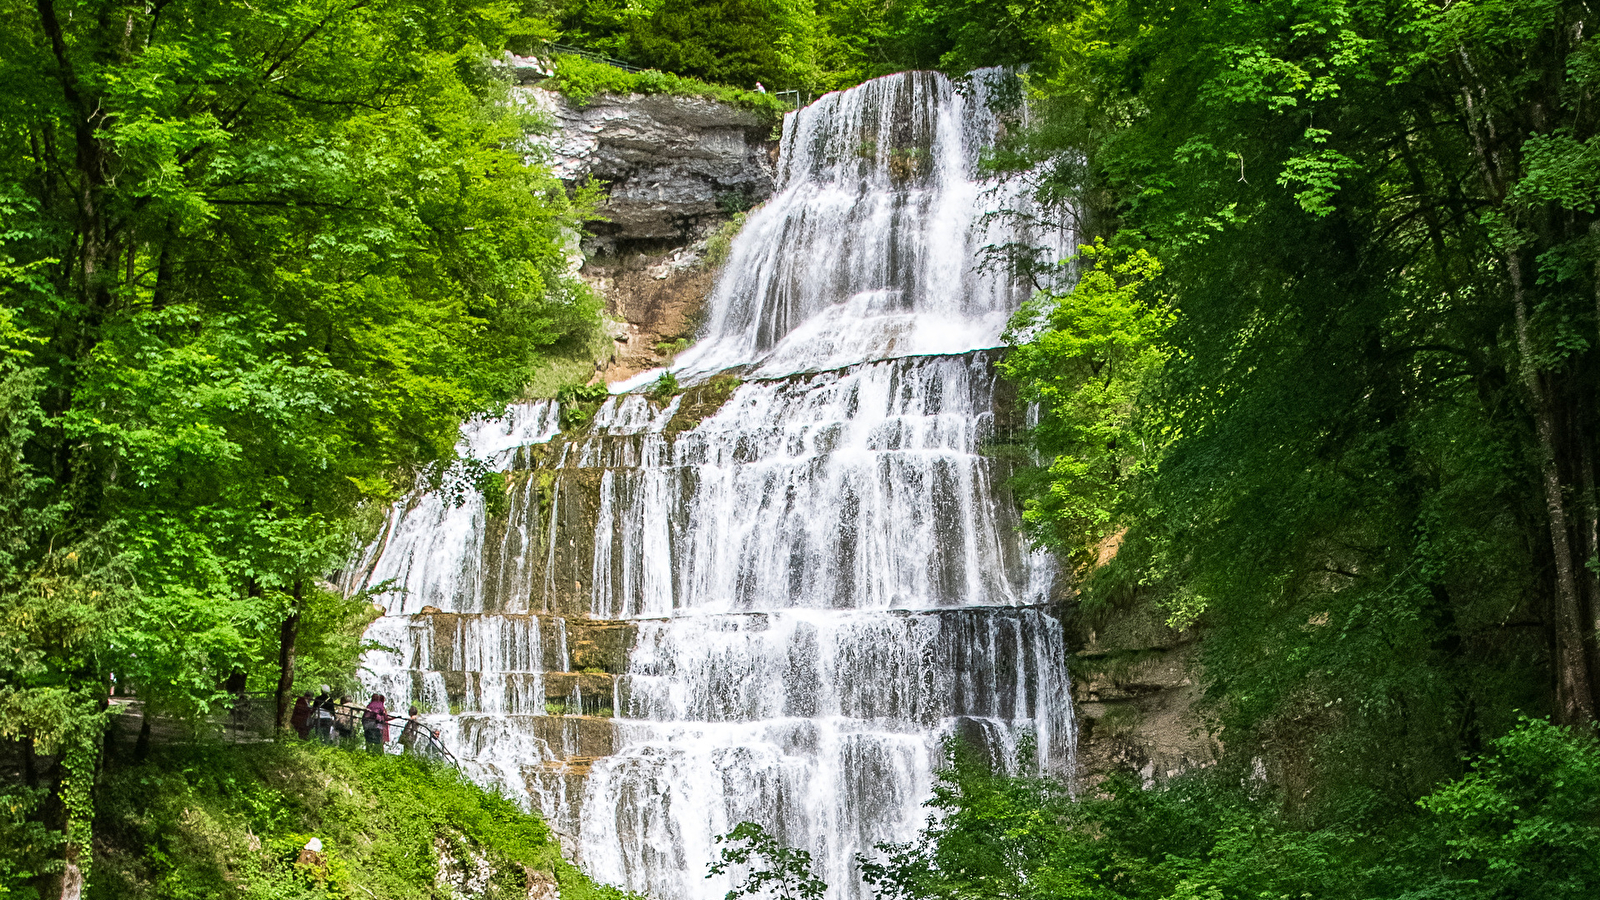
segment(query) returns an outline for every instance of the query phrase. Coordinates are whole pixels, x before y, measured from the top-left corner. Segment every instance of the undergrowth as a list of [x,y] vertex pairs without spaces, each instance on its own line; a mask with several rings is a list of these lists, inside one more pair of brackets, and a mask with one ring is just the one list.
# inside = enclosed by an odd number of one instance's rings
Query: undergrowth
[[[312,744],[288,743],[162,749],[144,764],[108,771],[97,792],[96,857],[87,897],[106,900],[248,898],[376,898],[382,900],[421,898],[525,898],[534,882],[555,878],[564,900],[624,900],[623,892],[594,883],[561,858],[558,845],[540,818],[525,812],[509,799],[471,784],[452,768],[401,756],[376,756]],[[313,836],[323,843],[319,861],[301,861],[299,852]]]
[[575,55],[559,54],[553,57],[554,77],[545,83],[578,104],[585,103],[599,93],[628,94],[660,94],[697,97],[719,101],[753,111],[774,122],[780,120],[788,108],[775,95],[715,84],[655,70],[631,72],[606,64]]

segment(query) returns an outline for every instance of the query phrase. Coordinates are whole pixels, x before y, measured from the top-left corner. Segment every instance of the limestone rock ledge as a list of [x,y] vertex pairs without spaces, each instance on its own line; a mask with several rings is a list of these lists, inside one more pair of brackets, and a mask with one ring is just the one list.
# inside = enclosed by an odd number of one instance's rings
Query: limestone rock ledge
[[748,110],[703,98],[660,95],[598,95],[581,104],[535,84],[522,83],[513,88],[518,101],[549,116],[553,131],[529,137],[535,154],[544,157],[558,177],[574,188],[592,178],[602,183],[607,197],[599,210],[604,220],[590,223],[582,243],[582,275],[604,299],[615,347],[597,377],[609,383],[670,362],[674,353],[693,340],[705,302],[715,282],[715,267],[706,258],[707,238],[741,212],[766,200],[774,192],[777,148],[771,121]]
[[598,95],[581,104],[535,85],[514,88],[520,101],[551,116],[555,129],[553,134],[533,140],[543,147],[555,174],[572,185],[593,177],[607,185],[607,199],[601,210],[607,221],[594,223],[584,248],[588,256],[654,252],[687,246],[733,214],[764,200],[773,192],[776,143],[770,139],[772,124],[753,112],[703,98],[662,95]]
[[1076,778],[1081,789],[1091,789],[1113,771],[1136,770],[1147,784],[1214,763],[1221,749],[1198,712],[1201,689],[1194,670],[1197,645],[1196,634],[1168,628],[1158,610],[1143,605],[1129,609],[1104,610],[1092,615],[1077,608],[1066,619],[1068,644],[1072,647],[1073,699],[1079,727]]

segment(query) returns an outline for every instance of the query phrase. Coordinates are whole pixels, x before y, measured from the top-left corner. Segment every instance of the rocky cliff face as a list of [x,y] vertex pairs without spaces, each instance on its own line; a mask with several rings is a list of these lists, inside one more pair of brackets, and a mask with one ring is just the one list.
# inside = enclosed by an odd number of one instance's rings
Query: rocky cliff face
[[538,86],[517,88],[524,101],[552,115],[556,130],[548,144],[555,173],[564,180],[576,183],[592,177],[606,184],[608,198],[602,210],[607,221],[594,223],[584,249],[592,254],[614,255],[640,251],[657,253],[669,247],[680,247],[699,239],[707,229],[768,197],[773,191],[776,143],[770,139],[772,124],[752,112],[702,98],[655,95],[598,95],[582,105]]
[[550,115],[556,130],[539,140],[557,175],[574,186],[592,178],[605,185],[604,221],[592,223],[584,243],[584,275],[606,300],[607,314],[616,322],[616,354],[602,376],[612,382],[667,362],[679,340],[690,340],[698,323],[697,314],[715,279],[705,258],[706,238],[741,212],[765,200],[773,191],[777,150],[772,123],[747,110],[701,98],[660,95],[598,95],[581,104],[532,84],[514,88],[519,100]]
[[1201,694],[1195,671],[1196,634],[1168,628],[1158,610],[1144,604],[1126,609],[1101,610],[1091,614],[1078,608],[1066,615],[1066,635],[1073,652],[1072,691],[1079,728],[1076,778],[1080,787],[1091,788],[1114,770],[1135,770],[1149,783],[1214,763],[1220,749],[1195,708]]

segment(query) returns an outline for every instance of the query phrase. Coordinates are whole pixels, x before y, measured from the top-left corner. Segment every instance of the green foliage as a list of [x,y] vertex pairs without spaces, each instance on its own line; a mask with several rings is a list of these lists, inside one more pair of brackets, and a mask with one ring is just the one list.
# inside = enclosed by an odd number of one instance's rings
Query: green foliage
[[[1033,525],[1059,524],[1082,561],[1093,538],[1127,526],[1115,556],[1081,586],[1093,602],[1162,605],[1175,625],[1198,628],[1206,710],[1233,755],[1265,754],[1274,774],[1298,787],[1276,798],[1285,818],[1305,822],[1358,809],[1368,823],[1407,810],[1528,709],[1574,724],[1592,719],[1598,692],[1586,630],[1600,608],[1600,584],[1583,567],[1596,554],[1597,274],[1592,167],[1595,75],[1589,8],[1540,0],[1412,6],[1314,1],[1183,3],[1158,8],[1120,3],[1075,5],[1039,37],[1046,45],[1028,75],[1033,124],[1011,136],[989,161],[999,173],[1027,172],[1045,202],[1074,201],[1084,233],[1105,235],[1107,248],[1160,260],[1139,308],[1150,312],[1146,377],[1117,382],[1060,423],[1046,403],[1035,439],[1053,464],[1021,479]],[[1076,399],[1088,353],[1050,322],[1010,365],[1024,391]],[[1084,299],[1112,300],[1135,280],[1086,268]]]
[[506,473],[487,471],[477,480],[476,487],[484,499],[486,513],[491,517],[504,517],[510,510],[510,497],[508,489],[508,481]]
[[0,123],[0,585],[0,734],[41,754],[54,796],[45,813],[67,841],[56,871],[88,873],[88,789],[97,764],[108,683],[134,687],[152,708],[189,716],[207,712],[236,673],[271,679],[280,622],[304,623],[300,679],[336,681],[350,671],[367,607],[316,587],[347,555],[364,511],[453,466],[460,421],[516,397],[546,347],[593,322],[599,303],[567,270],[568,238],[587,213],[546,170],[527,164],[522,147],[532,121],[512,105],[486,58],[524,27],[499,0],[369,5],[293,0],[262,7],[180,2],[156,4],[8,3],[0,20],[0,70],[10,93]]
[[[512,801],[471,784],[452,769],[407,756],[376,756],[297,742],[164,750],[143,765],[111,769],[100,792],[96,847],[103,876],[91,889],[89,897],[167,898],[345,897],[424,898],[456,896],[465,878],[475,874],[480,860],[491,868],[483,897],[525,897],[529,870],[553,871],[565,895],[619,899],[622,894],[598,887],[561,860],[556,844],[541,820],[520,810]],[[312,836],[322,839],[325,870],[295,864],[300,849]]]
[[[1002,3],[995,0],[895,0],[607,0],[555,0],[548,5],[547,24],[562,42],[638,64],[749,90],[758,79],[769,89],[797,89],[814,93],[848,87],[873,77],[909,69],[939,68],[956,75],[983,66],[1018,66],[1038,61],[1049,49],[1049,35],[1076,5],[1053,0]],[[600,90],[626,91],[633,78],[618,70],[602,72],[593,63],[571,64],[586,71],[571,78],[574,94],[583,97]],[[648,71],[640,77],[661,77]],[[665,92],[685,92],[678,86]]]
[[[326,684],[338,691],[358,691],[360,686],[355,676],[357,662],[363,653],[377,645],[364,639],[366,627],[382,613],[373,593],[359,593],[348,596],[322,585],[315,585],[304,593],[298,608],[300,614],[293,689],[296,694],[306,691],[319,694],[321,685]],[[276,634],[265,634],[257,638],[251,653],[246,683],[267,686],[276,685],[278,643]]]
[[1136,426],[1134,416],[1139,394],[1159,372],[1166,356],[1161,341],[1169,317],[1154,286],[1162,269],[1148,251],[1113,252],[1102,240],[1080,248],[1078,260],[1083,269],[1074,287],[1064,295],[1041,294],[1014,316],[1009,337],[1018,345],[1001,365],[1001,372],[1018,383],[1023,400],[1040,403],[1039,421],[1031,433],[1031,443],[1049,462],[1041,469],[1023,473],[1019,481],[1025,501],[1024,521],[1044,544],[1063,550],[1085,570],[1095,561],[1100,544],[1133,521],[1129,488],[1142,466],[1159,458],[1161,440],[1150,425]]
[[812,860],[809,852],[784,845],[761,825],[747,821],[741,823],[728,833],[717,837],[717,843],[729,845],[720,850],[719,859],[710,864],[707,877],[725,874],[736,867],[744,869],[744,878],[725,895],[725,900],[737,900],[741,897],[771,896],[777,900],[820,900],[826,892],[826,883],[812,874]]
[[747,212],[736,212],[729,220],[718,227],[706,240],[706,250],[703,264],[712,269],[720,268],[730,256],[733,241],[746,222]]
[[1600,886],[1600,860],[1594,853],[1600,810],[1595,789],[1600,772],[1600,745],[1589,735],[1526,719],[1498,741],[1469,774],[1437,788],[1418,805],[1377,819],[1346,815],[1308,826],[1283,815],[1276,797],[1260,782],[1237,770],[1202,770],[1147,787],[1132,773],[1113,775],[1091,796],[1072,797],[1059,780],[999,775],[971,748],[952,745],[929,806],[936,812],[915,842],[879,846],[879,856],[861,861],[863,874],[885,900],[990,897],[1154,900],[1310,897],[1345,900],[1591,896]]
[[882,46],[901,68],[937,68],[957,74],[985,66],[1018,66],[1034,61],[1044,52],[1053,27],[1078,5],[1052,0],[909,0],[885,5]]
[[656,352],[670,359],[687,348],[690,343],[688,339],[681,337],[674,340],[658,342],[654,348]]
[[662,0],[647,23],[636,32],[632,43],[636,57],[646,65],[716,82],[753,88],[758,81],[776,85],[785,75],[777,46],[780,34],[771,4],[765,0]]
[[563,430],[574,430],[582,427],[588,423],[594,414],[610,395],[608,388],[604,383],[567,385],[557,392],[556,398],[560,406],[560,423]]
[[579,103],[585,102],[598,93],[627,94],[632,93],[700,97],[719,101],[754,111],[776,121],[786,109],[774,94],[757,92],[751,89],[715,84],[695,78],[649,69],[639,72],[631,72],[600,62],[575,55],[561,54],[554,57],[555,76],[550,83],[551,87]]
[[1540,720],[1522,720],[1517,729],[1493,742],[1494,754],[1475,763],[1471,772],[1425,798],[1420,805],[1433,815],[1433,839],[1443,844],[1441,883],[1466,896],[1579,898],[1592,896],[1600,885],[1600,786],[1600,745],[1591,734],[1576,734]]
[[658,404],[668,403],[679,391],[678,383],[675,375],[670,371],[664,371],[645,394],[649,399]]
[[65,839],[63,835],[46,827],[40,820],[39,811],[48,792],[42,787],[9,786],[0,791],[0,847],[5,847],[7,852],[0,859],[0,897],[29,897],[32,893],[29,885],[35,878],[59,865],[60,847]]

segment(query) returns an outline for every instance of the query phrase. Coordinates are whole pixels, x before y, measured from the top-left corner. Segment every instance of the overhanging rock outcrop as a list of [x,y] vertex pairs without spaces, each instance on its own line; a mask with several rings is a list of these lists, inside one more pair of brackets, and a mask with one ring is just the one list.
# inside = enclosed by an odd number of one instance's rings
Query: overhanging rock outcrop
[[[692,341],[702,308],[715,279],[715,266],[707,258],[707,238],[739,213],[766,200],[774,191],[777,148],[771,119],[729,104],[688,96],[600,94],[580,102],[529,82],[512,88],[519,101],[548,115],[553,130],[530,137],[535,150],[570,187],[595,179],[603,185],[602,220],[589,223],[582,244],[584,259],[581,274],[604,300],[607,315],[616,325],[614,351],[599,376],[609,383],[670,362],[674,350]],[[523,82],[542,71],[525,67],[515,70]]]
[[733,214],[761,202],[773,192],[776,141],[771,140],[773,122],[756,113],[704,98],[666,95],[599,94],[581,103],[535,85],[513,88],[521,101],[550,115],[556,130],[540,140],[556,175],[574,185],[592,177],[606,184],[607,199],[601,209],[606,221],[593,223],[584,249],[590,254],[616,255],[634,252],[654,253],[692,243]]

